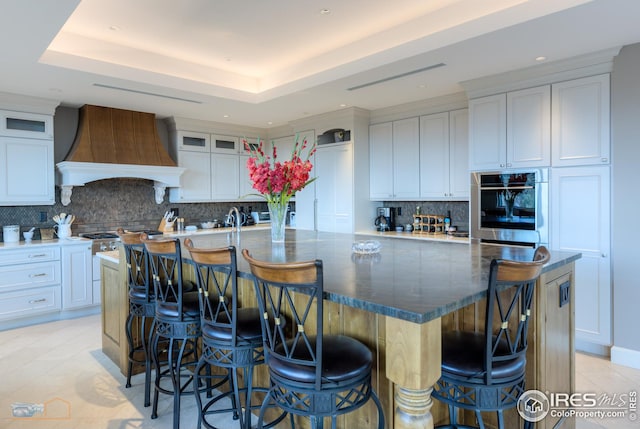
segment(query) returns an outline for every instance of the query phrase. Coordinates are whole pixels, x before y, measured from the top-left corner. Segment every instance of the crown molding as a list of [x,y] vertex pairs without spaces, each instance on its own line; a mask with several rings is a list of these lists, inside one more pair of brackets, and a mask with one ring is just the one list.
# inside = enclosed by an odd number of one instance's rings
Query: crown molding
[[470,99],[516,90],[564,81],[589,76],[611,72],[613,68],[613,59],[619,53],[621,46],[616,47],[570,58],[517,70],[466,81],[460,83]]

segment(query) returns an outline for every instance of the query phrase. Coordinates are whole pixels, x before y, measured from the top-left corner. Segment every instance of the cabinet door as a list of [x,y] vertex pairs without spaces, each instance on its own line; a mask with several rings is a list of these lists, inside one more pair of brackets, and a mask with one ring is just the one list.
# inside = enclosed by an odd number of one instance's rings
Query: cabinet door
[[393,174],[394,170],[393,157],[393,122],[370,125],[369,136],[370,170],[370,198],[373,200],[385,200],[393,198]]
[[55,193],[53,149],[53,140],[43,140],[7,137],[0,137],[0,200],[0,205],[51,205],[55,203]]
[[249,158],[249,155],[239,155],[239,194],[243,201],[264,201],[264,199],[258,195],[258,191],[253,188],[253,184],[249,177],[247,162]]
[[416,199],[420,197],[420,176],[419,137],[419,118],[410,118],[405,120],[393,121],[393,195],[394,199]]
[[609,74],[605,74],[553,84],[552,89],[552,118],[553,123],[552,146],[553,166],[609,164],[610,154],[610,80]]
[[[315,182],[314,182],[304,188],[295,194],[296,228],[301,229],[316,230],[316,193]],[[314,130],[307,130],[298,133],[301,142],[306,138],[309,144],[316,141],[315,132]],[[310,173],[310,177],[317,177],[318,175],[315,159],[315,155],[311,159],[313,167]]]
[[316,153],[316,165],[318,178],[316,182],[317,212],[317,231],[323,231],[345,233],[353,233],[353,151],[351,142],[346,144],[329,145],[319,147]]
[[54,136],[53,129],[53,117],[49,115],[31,113],[8,111],[0,111],[0,135],[26,138],[51,140]]
[[71,245],[66,244],[62,246],[62,305],[63,309],[67,309],[93,305],[92,255],[91,254],[91,243],[81,243],[83,244]]
[[213,200],[217,200],[234,201],[238,199],[239,195],[239,156],[235,154],[211,153],[211,196]]
[[550,140],[551,136],[550,95],[550,86],[546,86],[531,88],[507,93],[507,168],[538,167],[546,167],[550,165]]
[[222,153],[235,154],[243,152],[244,148],[240,146],[238,137],[233,136],[215,135],[211,135],[211,152],[218,152]]
[[583,257],[576,262],[576,310],[576,338],[591,343],[603,345],[611,345],[611,278],[610,255],[610,174],[608,166],[553,168],[551,176],[551,248],[566,251],[580,252]]
[[469,100],[469,148],[470,170],[474,171],[479,170],[497,169],[506,168],[506,93]]
[[449,112],[449,195],[450,199],[461,201],[468,201],[470,193],[469,149],[469,143],[468,132],[469,120],[468,109],[462,109]]
[[201,152],[183,151],[178,151],[178,166],[186,168],[180,179],[181,183],[181,188],[170,188],[170,202],[186,202],[211,201],[211,162],[210,155]]
[[449,116],[447,112],[420,117],[420,194],[422,198],[431,199],[445,199],[449,197],[450,161],[449,134]]
[[211,145],[210,140],[210,134],[184,131],[179,131],[177,134],[177,147],[178,151],[186,150],[192,152],[198,152],[209,153]]

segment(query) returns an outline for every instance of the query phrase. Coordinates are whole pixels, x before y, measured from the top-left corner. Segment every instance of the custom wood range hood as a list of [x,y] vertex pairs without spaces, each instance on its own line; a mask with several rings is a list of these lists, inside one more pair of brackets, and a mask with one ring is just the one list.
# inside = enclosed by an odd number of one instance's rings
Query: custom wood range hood
[[155,198],[157,204],[163,203],[166,187],[180,187],[180,176],[186,169],[177,167],[163,146],[159,138],[155,122],[155,114],[89,105],[84,105],[80,111],[78,130],[73,144],[64,161],[57,164],[57,183],[61,188],[61,203],[66,206],[71,202],[72,190],[74,186],[82,186],[89,182],[113,178],[137,178],[154,180]]

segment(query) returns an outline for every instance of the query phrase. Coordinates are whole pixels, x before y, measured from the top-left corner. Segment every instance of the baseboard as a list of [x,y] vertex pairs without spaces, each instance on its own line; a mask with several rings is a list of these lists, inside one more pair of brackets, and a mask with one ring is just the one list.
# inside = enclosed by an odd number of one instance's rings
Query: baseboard
[[611,354],[610,351],[610,347],[599,344],[593,343],[583,340],[576,338],[575,341],[575,347],[576,351],[579,351],[600,356],[609,358]]
[[637,369],[640,369],[640,351],[636,350],[628,349],[616,346],[611,347],[611,362],[617,364]]

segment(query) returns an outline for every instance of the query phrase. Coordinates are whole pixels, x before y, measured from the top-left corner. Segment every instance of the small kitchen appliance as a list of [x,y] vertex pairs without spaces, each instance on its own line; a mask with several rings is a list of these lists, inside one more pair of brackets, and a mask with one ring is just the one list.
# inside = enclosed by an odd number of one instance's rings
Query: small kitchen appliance
[[381,232],[387,231],[391,231],[395,230],[395,216],[396,212],[395,208],[391,207],[377,207],[377,213],[376,218],[374,222],[376,229]]

